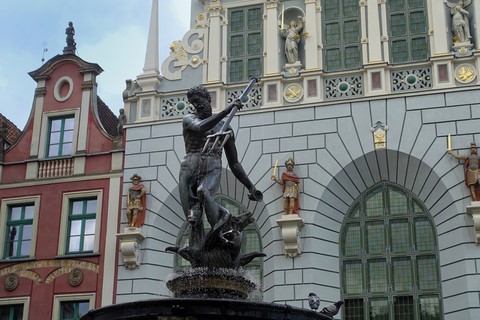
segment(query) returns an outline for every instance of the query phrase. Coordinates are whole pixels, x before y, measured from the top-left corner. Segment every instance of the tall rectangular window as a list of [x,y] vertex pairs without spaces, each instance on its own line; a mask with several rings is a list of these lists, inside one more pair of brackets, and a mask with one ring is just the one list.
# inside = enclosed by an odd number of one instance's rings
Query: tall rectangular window
[[25,204],[23,205],[8,206],[7,221],[4,243],[3,258],[8,259],[29,257],[31,248],[33,227],[34,211],[34,204]]
[[74,116],[66,116],[68,117],[54,118],[49,120],[48,134],[47,153],[47,157],[53,157],[68,156],[72,154],[74,123]]
[[24,308],[23,304],[14,304],[12,305],[0,305],[0,319],[3,320],[22,320],[23,318],[23,308]]
[[390,58],[392,63],[403,63],[427,60],[428,56],[427,26],[428,26],[425,0],[388,0],[388,15],[390,50]]
[[87,199],[72,199],[70,202],[68,221],[67,242],[66,253],[69,254],[93,252],[94,250],[96,223],[97,198],[89,198]]
[[79,301],[64,301],[60,302],[60,319],[58,320],[78,320],[89,311],[90,307],[89,304],[91,303],[87,300],[83,301],[83,300]]
[[263,14],[262,6],[253,6],[255,7],[237,8],[233,9],[229,12],[228,41],[228,82],[239,82],[246,81],[253,76],[261,76],[263,73]]
[[324,42],[324,71],[330,71],[345,70],[358,68],[362,65],[360,40],[361,36],[360,27],[359,7],[358,0],[342,0],[332,1],[322,0],[323,16],[323,28],[324,32],[323,36]]

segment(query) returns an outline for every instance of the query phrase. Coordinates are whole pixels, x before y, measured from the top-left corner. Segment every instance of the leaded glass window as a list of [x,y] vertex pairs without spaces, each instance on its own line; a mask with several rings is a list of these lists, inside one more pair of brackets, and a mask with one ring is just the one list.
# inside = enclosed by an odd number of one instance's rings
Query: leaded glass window
[[89,199],[81,199],[71,200],[70,204],[68,220],[67,254],[78,253],[93,252],[94,246],[96,224],[97,198],[91,198]]
[[[244,253],[256,251],[262,252],[261,239],[256,224],[252,223],[245,228],[242,233],[242,239],[241,252]],[[232,199],[219,195],[215,199],[221,206],[227,209],[229,213],[236,216],[248,211],[248,210]],[[247,265],[243,267],[249,271],[255,278],[261,282],[263,278],[262,268],[263,260],[261,257],[257,257]],[[182,248],[188,246],[188,238],[190,231],[189,223],[185,223],[182,227],[177,245]],[[174,268],[177,272],[189,266],[191,264],[179,255],[175,255]],[[203,214],[203,223],[207,234],[210,229],[210,227],[206,218]]]
[[359,7],[358,0],[342,0],[332,1],[322,0],[322,6],[323,12],[324,66],[324,71],[333,71],[359,68],[362,63],[360,41],[361,35],[360,26]]
[[53,157],[68,156],[72,154],[73,139],[74,121],[74,116],[65,117],[52,119],[49,120],[48,138],[47,149],[47,157]]
[[424,0],[389,0],[387,3],[389,30],[390,52],[390,59],[393,64],[421,61],[427,60],[429,55],[427,31],[428,27],[426,5]]
[[228,36],[228,82],[239,82],[246,81],[253,76],[261,76],[263,68],[263,11],[262,6],[253,6],[255,7],[238,8],[232,9],[229,13]]
[[341,245],[342,285],[342,295],[345,302],[344,315],[346,319],[379,320],[396,320],[400,319],[417,320],[423,319],[436,320],[443,320],[439,268],[437,238],[431,217],[421,202],[407,191],[388,182],[378,184],[357,199],[347,216],[342,227]]
[[29,256],[32,240],[34,209],[34,204],[27,204],[23,205],[8,206],[7,221],[5,236],[4,258],[12,259],[13,258],[24,258]]

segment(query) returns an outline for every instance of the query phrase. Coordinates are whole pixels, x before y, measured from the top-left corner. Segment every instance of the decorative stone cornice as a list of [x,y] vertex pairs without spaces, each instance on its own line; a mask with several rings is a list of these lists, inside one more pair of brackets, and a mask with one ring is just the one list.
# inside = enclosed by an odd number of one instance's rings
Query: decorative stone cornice
[[266,8],[269,9],[275,8],[278,7],[278,2],[280,1],[276,0],[267,0],[266,3]]
[[36,88],[35,91],[35,97],[45,96],[47,92],[45,87],[40,87],[42,88]]
[[[38,284],[43,283],[49,283],[59,276],[65,274],[69,273],[74,269],[91,271],[99,274],[99,265],[88,261],[68,259],[51,259],[49,260],[30,261],[11,265],[0,270],[0,277],[11,274],[15,274],[21,278],[27,278]],[[50,273],[44,278],[33,269],[46,268],[52,268],[52,267],[56,269]]]
[[93,88],[95,84],[95,82],[93,81],[86,81],[82,83],[81,87],[83,91],[88,90],[94,89]]

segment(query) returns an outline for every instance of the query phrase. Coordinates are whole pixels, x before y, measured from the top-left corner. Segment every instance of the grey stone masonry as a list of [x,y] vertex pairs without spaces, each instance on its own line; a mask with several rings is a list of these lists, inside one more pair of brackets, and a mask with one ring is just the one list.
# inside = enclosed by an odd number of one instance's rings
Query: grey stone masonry
[[[468,191],[463,182],[463,168],[458,161],[447,154],[447,136],[451,135],[452,146],[455,152],[467,154],[470,141],[480,137],[480,89],[473,88],[468,91],[414,95],[406,97],[380,98],[370,101],[334,103],[320,106],[316,105],[279,110],[275,108],[240,111],[235,118],[235,131],[239,157],[251,179],[264,194],[263,203],[251,203],[247,197],[247,191],[235,180],[224,160],[221,193],[237,201],[253,212],[266,256],[263,261],[263,297],[265,301],[304,306],[308,292],[316,292],[324,301],[337,301],[341,294],[340,248],[342,227],[345,217],[359,196],[381,181],[389,181],[411,191],[427,208],[435,225],[438,239],[445,319],[466,319],[480,308],[478,298],[480,291],[480,250],[474,244],[472,217],[465,214],[465,208],[470,202]],[[120,266],[117,293],[121,302],[138,300],[139,296],[150,298],[169,295],[164,286],[165,277],[173,271],[174,256],[164,252],[165,247],[175,245],[184,221],[177,188],[179,167],[184,151],[180,120],[163,124],[159,122],[139,124],[127,129],[126,140],[125,178],[137,171],[149,186],[147,191],[148,205],[147,219],[142,231],[146,238],[142,245],[143,258],[139,270],[129,271]],[[279,171],[284,170],[283,163],[291,155],[296,161],[295,172],[301,177],[300,214],[306,224],[300,234],[303,252],[298,257],[290,258],[285,256],[280,231],[276,221],[283,213],[281,188],[270,180],[275,160],[279,160]],[[385,149],[375,149],[373,134],[370,130],[378,120],[387,125]],[[476,309],[469,314],[468,308]]]

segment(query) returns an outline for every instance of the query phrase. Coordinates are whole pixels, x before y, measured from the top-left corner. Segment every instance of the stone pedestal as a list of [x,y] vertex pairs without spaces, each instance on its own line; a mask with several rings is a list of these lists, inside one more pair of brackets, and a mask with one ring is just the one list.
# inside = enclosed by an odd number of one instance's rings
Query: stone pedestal
[[467,212],[468,214],[472,216],[474,224],[475,237],[476,243],[478,246],[480,243],[480,201],[472,201],[470,206],[466,206]]
[[458,42],[460,43],[455,43],[452,47],[455,53],[455,57],[465,57],[470,56],[473,54],[472,50],[473,44],[472,44],[469,42]]
[[120,241],[120,250],[122,254],[124,264],[127,269],[134,269],[139,267],[141,258],[140,245],[145,238],[142,234],[140,228],[130,227],[125,228],[123,233],[117,234],[117,237]]
[[298,61],[292,64],[290,64],[288,63],[283,66],[283,70],[282,73],[283,77],[287,78],[292,77],[296,77],[300,76],[300,72],[302,68],[302,63],[301,65],[300,61]]
[[284,215],[279,219],[277,220],[277,224],[280,226],[282,239],[283,239],[284,243],[285,254],[290,257],[294,257],[301,254],[301,245],[300,232],[304,225],[304,222],[298,214],[292,214],[288,215]]

